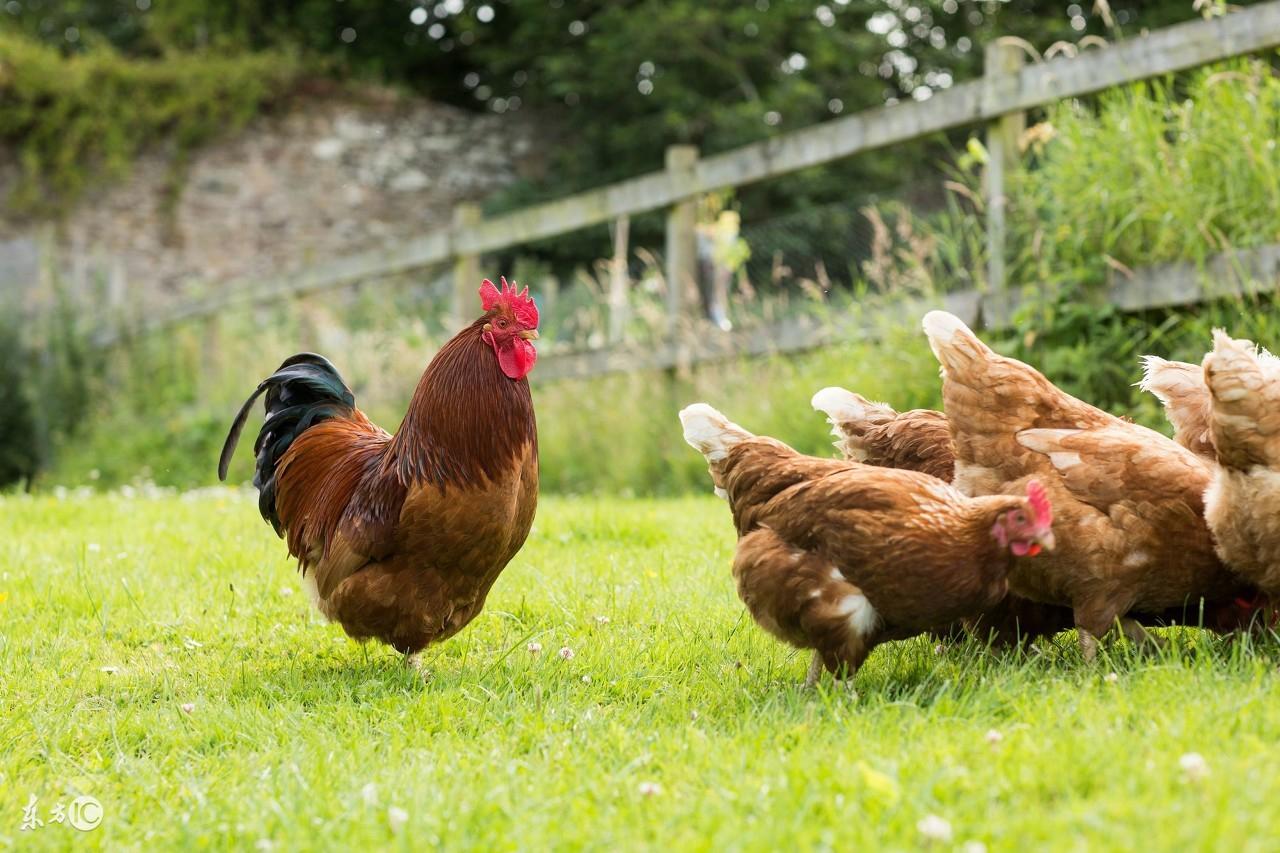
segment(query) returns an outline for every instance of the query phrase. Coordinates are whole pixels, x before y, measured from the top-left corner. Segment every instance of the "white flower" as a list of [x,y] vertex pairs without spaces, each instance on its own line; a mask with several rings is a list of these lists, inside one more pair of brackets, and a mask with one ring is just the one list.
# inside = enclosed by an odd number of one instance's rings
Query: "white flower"
[[1003,735],[1000,731],[993,729],[989,729],[985,736],[986,741],[990,744],[994,745],[1000,743],[1003,739]]
[[645,797],[658,795],[662,793],[662,788],[658,783],[650,781],[644,781],[639,786],[639,793]]
[[527,651],[531,654],[539,654],[542,650],[542,644],[536,641],[528,643],[527,647]]
[[583,683],[590,684],[592,680],[590,675],[584,674],[581,679]]
[[88,543],[87,548],[88,552],[93,553],[100,552],[101,548],[100,543]]
[[597,615],[595,618],[596,623],[600,625],[609,624],[611,620],[608,616],[602,615]]
[[377,804],[377,787],[374,783],[370,782],[364,785],[361,790],[361,797],[365,804],[372,806]]
[[409,816],[408,812],[398,807],[393,806],[388,808],[388,822],[393,832],[398,832],[404,824],[408,820]]
[[976,840],[971,840],[964,843],[961,848],[962,853],[987,853],[987,846],[983,842]]
[[195,707],[194,703],[187,702],[181,704],[180,707],[182,711],[188,714],[193,714]]
[[100,668],[101,672],[108,674],[116,674],[120,672],[120,668],[116,666],[104,666]]
[[1116,672],[1110,672],[1104,677],[1104,681],[1109,684],[1113,684],[1117,682],[1119,677]]
[[942,655],[945,650],[944,646],[941,644],[936,644],[933,651],[935,655]]
[[291,596],[294,592],[293,588],[288,586],[284,586],[280,588],[280,595],[285,596]]
[[916,823],[918,831],[928,840],[946,843],[952,840],[952,828],[950,822],[940,816],[929,814]]
[[1179,764],[1187,780],[1193,782],[1198,781],[1208,776],[1209,768],[1205,758],[1199,753],[1191,752],[1180,756]]
[[570,660],[574,658],[575,654],[574,650],[566,646],[559,649],[559,655],[561,659]]
[[185,637],[183,643],[185,647],[190,650],[201,648],[203,644],[189,637]]

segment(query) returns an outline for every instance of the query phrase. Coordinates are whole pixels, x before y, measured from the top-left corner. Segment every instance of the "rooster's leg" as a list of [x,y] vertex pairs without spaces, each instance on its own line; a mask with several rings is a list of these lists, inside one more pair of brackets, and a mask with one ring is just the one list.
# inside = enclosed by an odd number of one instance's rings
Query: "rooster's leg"
[[814,651],[804,685],[804,689],[811,689],[815,687],[824,669],[822,657],[818,651]]

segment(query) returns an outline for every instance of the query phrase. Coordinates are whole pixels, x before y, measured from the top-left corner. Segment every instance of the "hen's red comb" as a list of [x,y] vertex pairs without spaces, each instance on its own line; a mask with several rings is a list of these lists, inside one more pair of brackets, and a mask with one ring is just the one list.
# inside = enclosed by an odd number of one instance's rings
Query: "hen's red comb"
[[1026,487],[1027,499],[1038,523],[1044,525],[1051,524],[1053,516],[1051,503],[1044,487],[1038,480],[1029,480]]
[[529,295],[528,287],[519,293],[516,286],[509,285],[505,277],[500,277],[501,291],[488,279],[484,280],[479,290],[483,309],[487,312],[502,304],[509,306],[516,320],[521,326],[532,329],[537,327],[539,320],[538,310],[534,301]]

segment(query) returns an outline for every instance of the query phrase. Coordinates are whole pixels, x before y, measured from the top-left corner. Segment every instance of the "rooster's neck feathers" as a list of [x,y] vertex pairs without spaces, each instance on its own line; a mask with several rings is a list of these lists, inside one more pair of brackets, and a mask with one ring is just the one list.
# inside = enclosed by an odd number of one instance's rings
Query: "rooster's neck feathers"
[[427,367],[412,398],[405,418],[389,448],[385,463],[405,484],[430,483],[440,487],[472,483],[482,476],[491,480],[507,469],[513,460],[531,446],[536,449],[536,427],[531,395],[527,379],[512,380],[503,373],[491,348],[481,339],[485,317],[462,330],[443,347]]

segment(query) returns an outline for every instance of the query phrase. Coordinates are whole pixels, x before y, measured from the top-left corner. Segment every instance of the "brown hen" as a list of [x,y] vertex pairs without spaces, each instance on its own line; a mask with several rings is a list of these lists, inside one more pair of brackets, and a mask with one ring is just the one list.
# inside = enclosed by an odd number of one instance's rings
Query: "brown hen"
[[1156,614],[1181,608],[1196,614],[1201,598],[1220,602],[1248,593],[1248,588],[1219,561],[1204,519],[1203,495],[1212,474],[1209,463],[1158,433],[1112,416],[1063,393],[1032,367],[990,351],[958,318],[944,312],[932,312],[925,317],[924,329],[942,366],[944,403],[956,451],[956,487],[969,495],[1018,494],[1032,476],[1044,482],[1055,508],[1060,548],[1053,554],[1035,561],[1018,561],[1010,573],[1010,589],[1033,600],[1071,606],[1086,659],[1096,656],[1097,640],[1118,621],[1132,638],[1146,638],[1134,614]]
[[996,496],[971,499],[936,478],[919,473],[804,456],[774,439],[754,436],[705,404],[693,404],[680,413],[686,441],[705,456],[716,490],[730,502],[739,539],[733,566],[738,592],[754,619],[768,632],[797,647],[815,650],[806,685],[814,684],[824,667],[838,676],[852,676],[877,644],[926,632],[983,612],[1004,598],[1014,553],[1029,557],[1053,545],[1052,512],[1041,487],[1029,482],[1024,496]]
[[1204,357],[1202,378],[1211,396],[1210,428],[1217,461],[1216,470],[1206,498],[1206,515],[1223,560],[1274,600],[1280,593],[1280,360],[1246,340],[1234,340],[1222,331],[1214,331],[1214,350]]
[[[870,465],[921,472],[951,483],[954,474],[955,456],[948,423],[943,413],[927,409],[917,409],[899,413],[886,404],[869,401],[856,393],[835,386],[818,391],[811,400],[812,407],[826,415],[836,438],[835,446],[845,458]],[[998,647],[1025,645],[1040,637],[1051,637],[1074,626],[1071,608],[1032,601],[1010,592],[1003,600],[980,615],[965,620],[936,633],[943,639],[959,639],[967,632]]]

